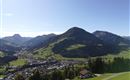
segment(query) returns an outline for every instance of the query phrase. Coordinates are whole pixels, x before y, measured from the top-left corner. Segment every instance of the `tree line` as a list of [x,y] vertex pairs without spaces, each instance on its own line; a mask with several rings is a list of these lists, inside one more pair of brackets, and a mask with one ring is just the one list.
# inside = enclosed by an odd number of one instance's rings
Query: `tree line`
[[106,58],[104,61],[104,58],[98,58],[94,60],[93,59],[89,59],[88,63],[89,69],[91,72],[96,73],[100,73],[113,72],[111,73],[115,72],[114,73],[118,72],[129,71],[130,69],[130,59],[126,59],[122,57],[115,57],[111,62],[111,60]]
[[[80,67],[76,67],[73,65],[68,66],[70,67],[66,67],[60,70],[61,69],[56,69],[49,72],[47,72],[43,74],[41,74],[39,70],[35,70],[33,71],[33,75],[32,75],[26,80],[59,80],[72,79],[76,77],[77,76],[79,76],[79,73],[82,68]],[[14,80],[25,80],[24,76],[23,76],[19,74],[16,75]]]

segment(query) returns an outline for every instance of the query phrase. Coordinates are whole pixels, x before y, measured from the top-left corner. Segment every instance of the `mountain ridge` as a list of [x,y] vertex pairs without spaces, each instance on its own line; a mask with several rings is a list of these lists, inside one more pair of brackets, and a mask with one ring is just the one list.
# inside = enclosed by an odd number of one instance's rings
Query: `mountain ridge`
[[[43,52],[43,53],[44,55],[44,51],[50,49],[51,52],[52,50],[52,53],[57,54],[59,54],[65,57],[82,57],[95,56],[99,56],[104,55],[108,53],[113,53],[119,51],[120,48],[116,46],[111,46],[109,43],[109,45],[99,38],[97,37],[93,34],[86,31],[82,29],[77,27],[72,27],[74,28],[71,28],[64,33],[60,35],[58,35],[52,39],[50,41],[47,46],[42,47],[43,49],[43,51],[42,50],[41,53]],[[116,37],[118,37],[117,35]],[[41,50],[41,48],[39,49]],[[77,47],[74,47],[75,46]]]
[[43,45],[48,42],[49,39],[56,36],[55,34],[49,34],[47,35],[37,36],[23,43],[21,46],[22,47],[28,50],[35,49],[37,47],[39,47]]
[[118,35],[105,31],[98,31],[98,30],[92,33],[98,38],[102,40],[106,43],[110,44],[111,45],[120,45],[121,43],[124,44],[128,44],[129,46],[130,42],[130,41]]
[[20,45],[27,41],[31,39],[33,37],[22,37],[22,36],[18,34],[15,34],[12,36],[3,37],[2,39],[16,44]]
[[[122,49],[123,45],[122,47],[117,44],[128,44],[124,47],[127,48],[129,44],[129,42],[127,40],[122,37],[112,33],[104,31],[96,31],[92,33],[90,33],[83,29],[78,27],[73,27],[71,28],[65,32],[59,35],[52,34],[39,36],[29,39],[31,40],[26,41],[20,45],[20,48],[28,53],[39,53],[40,50],[40,54],[47,54],[44,52],[48,52],[47,50],[49,50],[49,52],[54,54],[59,54],[65,57],[83,57],[96,56],[100,56],[105,55],[109,53],[113,53],[118,52]],[[20,35],[16,34],[12,37],[18,38],[21,37]]]

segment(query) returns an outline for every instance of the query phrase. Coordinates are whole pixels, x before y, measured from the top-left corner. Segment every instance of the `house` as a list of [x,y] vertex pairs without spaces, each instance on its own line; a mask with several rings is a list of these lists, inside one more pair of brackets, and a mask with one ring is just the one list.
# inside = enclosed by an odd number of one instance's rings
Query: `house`
[[80,71],[80,78],[82,79],[94,77],[96,76],[89,71],[85,69],[84,69]]

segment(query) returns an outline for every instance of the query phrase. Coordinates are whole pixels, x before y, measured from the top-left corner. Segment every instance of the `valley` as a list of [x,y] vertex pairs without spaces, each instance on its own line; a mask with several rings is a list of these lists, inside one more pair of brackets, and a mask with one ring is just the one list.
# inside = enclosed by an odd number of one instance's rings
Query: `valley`
[[[53,80],[125,80],[129,78],[128,76],[130,73],[129,74],[130,68],[130,41],[127,39],[115,34],[105,31],[95,31],[94,33],[90,33],[85,30],[78,27],[73,27],[71,28],[65,32],[59,35],[53,34],[44,35],[35,37],[21,37],[18,33],[13,36],[5,37],[0,39],[1,44],[0,45],[0,80]],[[120,79],[117,78],[119,77]]]

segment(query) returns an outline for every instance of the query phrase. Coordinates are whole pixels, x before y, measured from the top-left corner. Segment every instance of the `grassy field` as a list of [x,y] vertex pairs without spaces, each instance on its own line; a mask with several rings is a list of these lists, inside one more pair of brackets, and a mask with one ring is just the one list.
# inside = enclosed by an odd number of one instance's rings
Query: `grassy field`
[[73,50],[84,47],[87,45],[78,44],[74,44],[76,45],[72,45],[67,48],[67,50]]
[[11,61],[9,64],[9,65],[14,66],[24,66],[22,65],[26,64],[27,61],[24,59],[16,59],[18,60]]
[[[130,72],[123,72],[119,73],[108,73],[102,74],[99,76],[94,78],[84,79],[75,78],[74,80],[130,80]],[[109,54],[105,56],[101,56],[103,59],[104,57],[104,61],[106,58],[112,60],[116,57],[122,57],[128,59],[130,59],[130,49],[127,50],[123,51],[118,54],[114,54],[116,55]],[[98,57],[93,57],[93,59],[94,59]]]
[[[120,53],[116,54],[110,54],[103,56],[98,56],[104,59],[105,61],[106,59],[109,60],[107,59],[112,60],[116,57],[122,57],[128,59],[130,59],[130,49],[122,51]],[[89,58],[68,58],[62,57],[63,60],[74,60],[85,61]],[[91,57],[91,59],[95,59],[99,57]]]
[[113,53],[113,55],[111,54],[105,55],[107,56],[103,56],[101,57],[108,58],[121,57],[130,59],[130,49],[122,51],[119,53],[114,55]]
[[103,79],[111,76],[113,74],[102,74],[102,75],[98,77],[85,79],[76,78],[73,80],[103,80]]
[[95,57],[91,57],[91,59],[101,58],[104,59],[105,62],[106,60],[109,61],[107,60],[113,61],[113,59],[117,57],[121,57],[126,59],[130,59],[130,47],[129,49],[122,51],[118,53],[113,54],[115,53],[111,54],[109,54],[102,56]]
[[6,76],[4,75],[0,75],[0,78],[4,78]]
[[5,68],[4,67],[0,67],[0,73],[5,71]]
[[[2,73],[6,71],[4,67],[0,67],[0,73]],[[0,74],[0,78],[3,78],[5,75]]]
[[0,57],[3,57],[4,55],[4,53],[0,51]]
[[[52,56],[56,59],[61,60],[74,60],[85,61],[89,58],[67,58],[62,56],[58,54],[54,54],[51,49],[53,46],[54,45],[51,45],[47,48],[42,49],[42,48],[34,52],[33,51],[33,56],[36,58],[46,59],[47,58],[50,56]],[[125,58],[130,59],[130,48],[127,50],[122,51],[119,53],[114,54],[110,54],[103,56],[99,56],[105,60],[107,59],[108,61],[108,59],[112,61],[115,57],[121,57]],[[91,59],[94,59],[98,57],[96,57],[91,57]]]
[[73,80],[130,80],[130,72],[124,72],[120,73],[109,73],[103,74],[97,77],[93,78],[83,79],[76,78]]
[[114,77],[108,80],[130,80],[130,72],[125,72],[127,73],[124,73],[120,75]]

